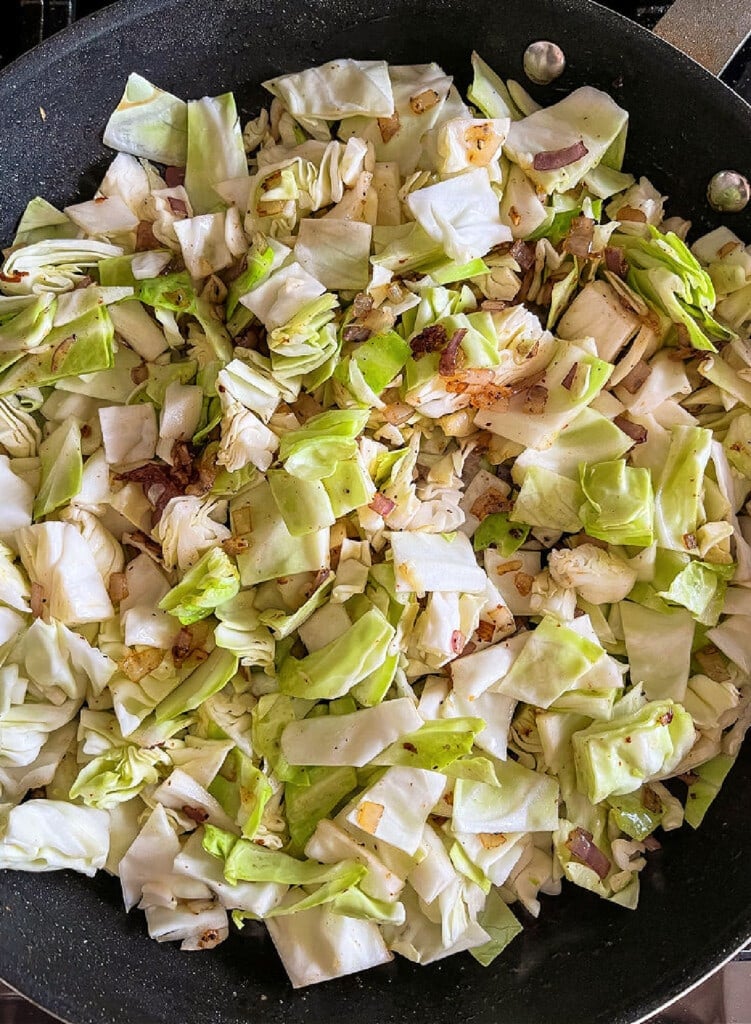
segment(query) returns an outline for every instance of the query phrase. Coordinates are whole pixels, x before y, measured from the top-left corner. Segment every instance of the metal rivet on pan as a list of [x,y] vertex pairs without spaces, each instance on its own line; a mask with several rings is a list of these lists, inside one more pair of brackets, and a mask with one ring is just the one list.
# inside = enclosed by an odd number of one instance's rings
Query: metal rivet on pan
[[746,207],[751,197],[751,186],[747,178],[738,172],[730,170],[718,171],[710,180],[707,189],[707,198],[713,209],[723,213],[733,213],[742,211]]
[[539,85],[547,85],[562,74],[565,68],[566,60],[562,50],[556,43],[541,40],[531,43],[524,52],[523,65],[525,73],[532,82]]

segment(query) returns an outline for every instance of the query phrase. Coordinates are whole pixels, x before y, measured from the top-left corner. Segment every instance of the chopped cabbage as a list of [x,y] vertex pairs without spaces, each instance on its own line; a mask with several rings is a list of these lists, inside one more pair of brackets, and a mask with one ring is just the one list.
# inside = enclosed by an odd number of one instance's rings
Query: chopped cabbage
[[271,106],[243,128],[232,93],[183,101],[133,74],[104,134],[116,154],[95,193],[61,211],[35,196],[3,256],[0,297],[0,867],[119,875],[126,909],[142,908],[149,936],[193,950],[215,947],[248,922],[263,922],[295,987],[336,978],[403,956],[422,965],[466,950],[487,966],[523,928],[512,905],[540,915],[542,898],[571,883],[632,909],[655,832],[718,824],[716,800],[751,721],[751,354],[751,250],[725,227],[685,245],[686,220],[664,216],[668,198],[624,167],[628,114],[605,93],[585,86],[545,107],[474,54],[467,102],[437,63],[399,66],[345,57],[266,81]]

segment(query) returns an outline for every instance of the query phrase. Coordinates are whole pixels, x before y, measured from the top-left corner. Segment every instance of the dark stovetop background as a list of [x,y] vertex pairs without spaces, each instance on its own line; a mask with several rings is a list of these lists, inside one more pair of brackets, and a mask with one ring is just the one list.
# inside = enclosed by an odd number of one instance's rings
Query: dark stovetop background
[[[739,959],[731,964],[673,1007],[654,1018],[651,1024],[747,1024],[751,1019],[751,966]],[[45,38],[69,25],[73,21],[105,6],[108,0],[0,0],[2,11],[2,33],[0,37],[0,68]],[[0,984],[0,1024],[53,1024],[53,1019]],[[651,29],[670,6],[670,2],[647,4],[632,0],[600,0],[604,4]],[[748,41],[721,77],[751,103],[751,40]]]
[[[3,33],[0,39],[0,67],[74,20],[106,6],[107,0],[0,0],[3,8]],[[637,0],[600,0],[604,5],[620,12],[651,29],[670,6],[670,2],[646,4]],[[751,40],[749,40],[736,57],[722,77],[751,103]]]

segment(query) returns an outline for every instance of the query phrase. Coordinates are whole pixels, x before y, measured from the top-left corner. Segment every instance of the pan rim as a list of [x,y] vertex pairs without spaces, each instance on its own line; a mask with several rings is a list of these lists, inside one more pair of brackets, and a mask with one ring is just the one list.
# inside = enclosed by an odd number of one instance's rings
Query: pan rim
[[[19,56],[0,71],[0,92],[5,87],[14,85],[14,80],[34,71],[49,56],[60,58],[65,52],[115,29],[166,9],[172,10],[186,0],[113,0],[108,5],[78,20]],[[739,111],[751,118],[751,104],[720,77],[714,75],[686,53],[638,23],[594,0],[558,0],[556,7],[573,9],[592,8],[597,18],[606,23],[610,21],[614,37],[619,33],[654,47],[665,56],[685,65],[688,72],[703,79],[704,87],[718,90],[725,101],[736,105]]]

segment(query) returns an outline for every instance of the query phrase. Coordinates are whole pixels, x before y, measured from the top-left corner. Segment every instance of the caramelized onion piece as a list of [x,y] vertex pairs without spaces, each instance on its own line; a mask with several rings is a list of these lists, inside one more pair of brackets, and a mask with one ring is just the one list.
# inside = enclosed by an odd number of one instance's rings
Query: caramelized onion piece
[[495,627],[493,623],[488,620],[481,620],[478,625],[475,631],[475,635],[480,642],[491,643],[495,633]]
[[382,117],[377,119],[378,125],[382,140],[385,143],[389,142],[400,130],[400,120],[398,112],[396,111],[389,117]]
[[505,575],[511,572],[515,572],[521,569],[523,563],[519,560],[512,560],[498,565],[495,571],[498,576]]
[[440,96],[436,90],[429,88],[424,90],[415,96],[411,97],[409,102],[411,110],[416,114],[421,114],[434,107],[440,101]]
[[153,231],[153,226],[151,222],[147,221],[140,221],[136,230],[136,241],[135,248],[137,252],[146,251],[159,248],[160,244]]
[[612,246],[606,246],[604,251],[605,261],[608,270],[622,279],[626,277],[628,270],[628,265],[623,248]]
[[629,394],[635,394],[644,384],[650,376],[652,371],[650,365],[641,359],[629,372],[620,383]]
[[183,805],[181,809],[186,816],[198,824],[201,824],[207,820],[209,815],[203,808],[193,807],[189,805]]
[[120,663],[120,669],[131,681],[137,682],[155,670],[162,662],[164,652],[156,648],[142,648],[138,650],[132,650]]
[[227,555],[234,557],[248,549],[249,544],[248,540],[240,536],[233,536],[222,542],[221,546]]
[[593,238],[595,223],[593,219],[583,216],[577,216],[573,220],[562,247],[564,251],[572,255],[582,258],[590,256],[592,252]]
[[456,372],[457,365],[457,360],[460,347],[462,341],[468,330],[463,328],[455,331],[445,348],[441,353],[438,367],[440,376],[449,376]]
[[386,406],[381,411],[384,420],[393,425],[398,425],[404,423],[413,415],[415,411],[413,407],[405,403],[396,402]]
[[39,618],[43,616],[45,608],[46,601],[44,589],[38,582],[32,582],[30,596],[30,606],[34,618]]
[[523,378],[521,378],[506,385],[509,394],[513,395],[523,393],[539,383],[544,379],[546,371],[542,370]]
[[514,578],[514,584],[516,589],[520,596],[527,597],[531,592],[532,586],[535,578],[526,572],[518,572]]
[[72,335],[67,337],[57,345],[52,354],[50,362],[51,370],[55,373],[60,369],[76,341],[76,336]]
[[532,242],[520,240],[515,240],[509,249],[509,253],[519,266],[522,272],[527,272],[534,266],[536,254],[536,244]]
[[110,576],[108,590],[111,600],[116,603],[126,599],[129,593],[127,583],[127,579],[125,573],[112,573]]
[[634,422],[625,415],[621,414],[613,419],[614,424],[626,434],[637,444],[641,444],[647,442],[648,433],[647,428],[640,424]]
[[615,218],[619,221],[626,221],[640,223],[646,223],[646,216],[642,210],[627,206],[622,206],[617,212]]
[[642,804],[646,809],[654,813],[662,813],[662,802],[654,789],[647,785],[642,788],[641,798]]
[[718,682],[728,681],[730,677],[725,656],[712,644],[706,644],[704,647],[694,653],[695,658],[702,668],[704,672],[714,680]]
[[171,650],[172,658],[176,665],[181,665],[189,655],[192,649],[193,641],[193,634],[190,628],[182,627],[179,632]]
[[513,502],[506,498],[497,489],[488,489],[475,500],[470,510],[471,514],[481,520],[492,514],[503,512],[508,512],[513,506]]
[[445,328],[439,324],[434,324],[426,327],[414,337],[410,339],[409,344],[414,358],[419,359],[424,355],[437,351],[445,346],[447,342],[447,334]]
[[353,301],[353,313],[356,318],[364,316],[373,309],[374,302],[372,297],[366,293],[360,292],[355,297]]

